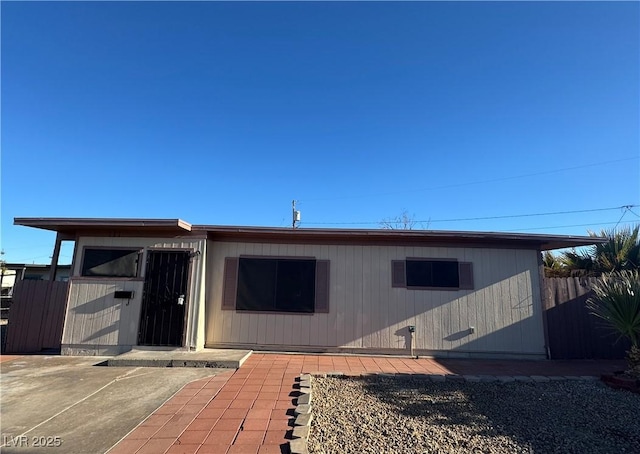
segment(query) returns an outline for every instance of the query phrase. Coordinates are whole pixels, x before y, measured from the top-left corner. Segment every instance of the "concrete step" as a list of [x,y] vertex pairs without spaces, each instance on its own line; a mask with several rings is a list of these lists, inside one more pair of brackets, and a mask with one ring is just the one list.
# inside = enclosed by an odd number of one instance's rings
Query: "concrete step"
[[240,367],[253,352],[249,350],[215,349],[205,349],[195,352],[189,352],[182,350],[159,350],[135,349],[106,360],[107,366],[116,367],[188,367],[211,368],[225,368],[236,369]]

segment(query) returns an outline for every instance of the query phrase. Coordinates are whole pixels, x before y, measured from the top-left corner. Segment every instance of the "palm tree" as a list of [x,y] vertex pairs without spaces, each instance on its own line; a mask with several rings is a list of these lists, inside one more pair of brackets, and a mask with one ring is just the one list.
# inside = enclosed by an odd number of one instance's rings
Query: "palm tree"
[[596,268],[602,271],[613,271],[639,269],[640,265],[640,235],[639,237],[640,225],[632,229],[629,227],[618,230],[602,230],[599,235],[593,232],[588,232],[591,237],[603,237],[609,240],[604,243],[600,243],[592,246],[590,255],[594,258]]
[[589,252],[577,251],[573,249],[569,251],[562,252],[559,259],[562,264],[562,266],[568,276],[588,276],[597,273],[594,266],[594,261]]
[[603,230],[599,233],[589,232],[590,236],[596,238],[607,238],[606,242],[597,244],[585,250],[572,249],[561,253],[559,259],[567,275],[576,276],[596,276],[606,273],[615,271],[640,269],[640,225],[633,229],[629,227],[617,230]]
[[627,354],[627,359],[630,367],[629,374],[640,378],[640,270],[621,270],[603,275],[593,286],[594,295],[587,300],[587,307],[591,313],[605,322],[611,330],[630,340],[631,348]]
[[548,277],[568,277],[569,273],[560,257],[554,254],[550,251],[544,251],[543,256],[543,261],[545,276]]

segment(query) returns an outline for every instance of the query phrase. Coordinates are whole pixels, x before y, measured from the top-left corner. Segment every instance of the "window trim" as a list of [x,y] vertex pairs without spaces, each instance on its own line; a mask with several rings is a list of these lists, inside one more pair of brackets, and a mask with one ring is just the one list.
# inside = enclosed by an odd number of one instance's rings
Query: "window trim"
[[[82,247],[82,253],[79,267],[74,274],[74,276],[70,276],[70,279],[77,280],[108,280],[131,281],[140,281],[145,279],[141,274],[143,258],[144,247],[130,246],[131,247],[121,246],[96,246],[86,245]],[[136,275],[132,277],[104,276],[86,276],[81,274],[84,267],[85,258],[87,249],[96,250],[129,250],[138,254],[138,258],[136,268]]]

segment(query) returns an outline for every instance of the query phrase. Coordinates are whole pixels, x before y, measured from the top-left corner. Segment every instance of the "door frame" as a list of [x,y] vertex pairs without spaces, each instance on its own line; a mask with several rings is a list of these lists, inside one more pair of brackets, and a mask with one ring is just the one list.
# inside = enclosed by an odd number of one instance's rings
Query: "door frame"
[[[144,271],[143,280],[143,295],[144,293],[144,285],[146,285],[147,279],[148,252],[188,252],[190,255],[187,265],[187,274],[188,272],[185,296],[185,312],[183,322],[181,343],[179,348],[185,348],[189,326],[191,302],[191,290],[193,267],[193,258],[192,254],[196,252],[195,248],[182,247],[180,248],[155,246],[145,248],[144,253],[144,266],[142,267]],[[138,323],[138,331],[140,328],[140,324],[142,320],[142,306],[144,303],[144,298],[142,298]],[[136,345],[142,345],[138,340]]]

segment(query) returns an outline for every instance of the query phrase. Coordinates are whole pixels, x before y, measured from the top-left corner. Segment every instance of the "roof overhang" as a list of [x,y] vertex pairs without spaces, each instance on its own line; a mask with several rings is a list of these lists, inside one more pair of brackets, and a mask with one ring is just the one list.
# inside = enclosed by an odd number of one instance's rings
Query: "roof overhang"
[[14,218],[14,224],[24,226],[54,231],[59,233],[73,235],[79,233],[86,233],[110,231],[116,231],[124,233],[131,232],[155,234],[177,234],[190,232],[192,228],[190,224],[180,219],[137,219],[95,218]]
[[207,231],[210,239],[223,241],[225,240],[263,242],[274,241],[296,243],[363,244],[458,246],[517,248],[548,250],[586,246],[608,241],[597,237],[490,232],[452,231],[375,229],[377,230],[353,229],[273,228],[261,227],[219,226],[194,225],[192,229]]
[[106,218],[14,218],[14,224],[53,231],[66,235],[94,235],[107,234],[143,236],[143,235],[156,236],[165,234],[182,235],[207,235],[211,240],[222,241],[270,242],[305,244],[352,244],[357,245],[378,244],[383,245],[454,246],[512,248],[547,250],[587,246],[608,241],[600,237],[535,234],[491,232],[380,229],[344,229],[284,228],[236,226],[192,225],[180,219],[128,219]]

